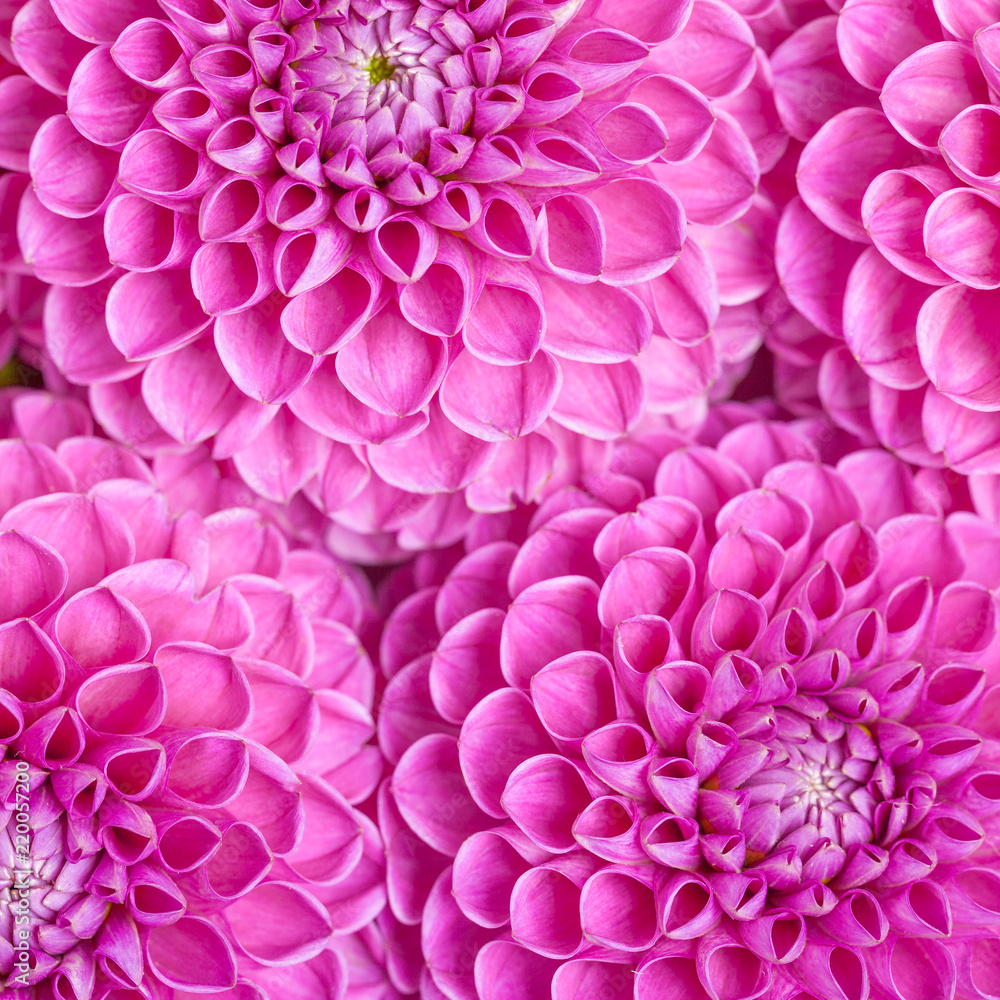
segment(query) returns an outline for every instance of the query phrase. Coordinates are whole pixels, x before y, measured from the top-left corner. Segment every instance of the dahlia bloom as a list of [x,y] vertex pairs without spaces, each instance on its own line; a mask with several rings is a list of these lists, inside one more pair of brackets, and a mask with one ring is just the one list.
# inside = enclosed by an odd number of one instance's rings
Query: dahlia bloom
[[[1000,945],[1000,642],[997,637],[998,530],[966,510],[948,515],[902,462],[882,450],[856,450],[833,467],[817,460],[814,443],[795,426],[757,421],[723,432],[715,447],[657,448],[651,437],[637,443],[603,500],[576,489],[561,492],[536,510],[524,535],[482,528],[457,564],[428,574],[390,617],[382,641],[382,667],[390,676],[380,712],[378,737],[395,770],[380,790],[380,820],[386,844],[389,910],[379,920],[387,950],[387,975],[398,992],[429,998],[772,1000],[980,1000],[995,997]],[[625,500],[628,471],[637,489]]]
[[[784,209],[777,236],[776,263],[785,294],[805,320],[790,345],[779,333],[776,350],[787,348],[782,391],[807,401],[810,378],[802,362],[820,362],[813,393],[838,421],[924,466],[946,465],[963,473],[1000,472],[1000,374],[996,329],[1000,308],[1000,263],[994,249],[1000,232],[997,85],[1000,81],[1000,8],[991,3],[956,0],[848,0],[837,15],[818,16],[772,52],[776,104],[792,139],[806,143],[797,164],[797,194]],[[801,341],[810,341],[811,358],[795,357]]]
[[369,797],[381,775],[381,754],[371,745],[374,671],[355,634],[369,614],[369,600],[361,580],[322,552],[289,549],[281,533],[251,510],[230,508],[202,517],[190,511],[173,518],[148,466],[126,447],[90,436],[86,408],[37,392],[0,393],[0,725],[3,825],[0,835],[0,971],[4,997],[74,1000],[165,1000],[209,993],[237,1000],[343,995],[349,975],[350,935],[370,921],[384,905],[383,853],[376,825],[354,806]]
[[0,82],[0,103],[13,111],[0,126],[0,212],[36,278],[50,285],[44,312],[44,347],[68,381],[89,387],[93,413],[107,433],[148,455],[208,441],[216,458],[231,458],[259,494],[283,502],[308,483],[347,531],[392,533],[416,517],[446,523],[466,508],[452,496],[476,484],[468,503],[485,510],[533,497],[577,437],[602,441],[623,435],[645,406],[659,413],[702,406],[713,381],[760,343],[711,336],[724,307],[751,301],[774,279],[769,250],[732,224],[753,206],[758,179],[784,149],[765,59],[741,13],[721,0],[547,0],[537,3],[473,0],[3,0],[3,53],[22,71]]

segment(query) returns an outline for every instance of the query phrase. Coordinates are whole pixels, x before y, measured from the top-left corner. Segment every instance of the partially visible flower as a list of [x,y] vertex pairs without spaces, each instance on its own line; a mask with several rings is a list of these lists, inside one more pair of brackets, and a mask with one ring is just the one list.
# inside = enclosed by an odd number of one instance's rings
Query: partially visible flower
[[289,548],[282,533],[251,509],[172,513],[147,464],[123,446],[92,436],[84,406],[37,392],[9,390],[0,393],[0,771],[4,816],[0,839],[0,966],[5,996],[89,1000],[185,997],[207,993],[243,1000],[341,995],[351,974],[338,942],[368,924],[384,905],[383,851],[377,827],[355,806],[369,798],[381,775],[381,755],[371,746],[374,670],[356,634],[371,612],[362,578],[322,552]]
[[[776,264],[786,296],[811,327],[811,363],[820,361],[816,389],[820,402],[844,427],[884,444],[908,461],[970,473],[1000,472],[1000,377],[996,330],[1000,309],[1000,266],[995,250],[1000,234],[1000,165],[996,153],[1000,127],[1000,110],[995,102],[1000,73],[1000,9],[987,3],[848,0],[838,15],[821,17],[800,28],[772,54],[777,108],[792,137],[807,143],[797,163],[797,196],[785,207],[777,235]],[[810,376],[792,356],[782,373],[780,391],[807,399]]]
[[[380,744],[395,770],[379,791],[390,909],[379,917],[387,978],[398,992],[429,998],[772,1000],[984,1000],[994,996],[1000,949],[1000,664],[998,529],[966,510],[944,517],[936,492],[885,450],[853,450],[832,467],[817,460],[817,447],[839,448],[838,435],[812,423],[742,422],[747,412],[730,406],[712,422],[713,447],[644,440],[620,458],[617,490],[562,490],[535,511],[526,530],[483,527],[456,565],[428,556],[405,572],[381,644],[382,669],[390,676],[378,717]],[[654,489],[627,501],[621,488],[630,470]]]
[[255,492],[283,503],[305,487],[346,533],[404,535],[402,547],[454,541],[468,512],[534,499],[576,440],[603,442],[624,435],[644,410],[698,415],[715,381],[743,363],[760,338],[727,342],[725,309],[751,303],[772,281],[773,205],[757,193],[758,179],[780,156],[786,140],[774,109],[768,64],[737,4],[720,0],[487,2],[427,0],[10,0],[1,11],[12,56],[23,72],[0,81],[0,100],[19,111],[0,125],[3,218],[38,279],[51,285],[44,312],[45,349],[68,380],[87,387],[101,427],[146,454],[207,442],[216,459],[230,459]]

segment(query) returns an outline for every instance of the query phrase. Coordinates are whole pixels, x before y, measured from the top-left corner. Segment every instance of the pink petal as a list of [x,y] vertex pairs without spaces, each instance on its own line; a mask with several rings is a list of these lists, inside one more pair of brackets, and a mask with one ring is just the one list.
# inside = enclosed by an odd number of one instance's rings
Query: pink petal
[[17,237],[26,262],[33,266],[33,273],[43,280],[51,283],[75,286],[87,285],[106,277],[113,269],[104,245],[101,218],[93,217],[83,220],[73,220],[54,213],[45,208],[33,190],[26,190],[21,199],[17,222]]
[[848,279],[844,304],[844,336],[846,344],[866,374],[880,383],[902,390],[918,388],[927,379],[926,362],[922,364],[914,334],[921,308],[932,290],[906,275],[901,274],[873,248],[864,251],[855,264]]
[[94,731],[105,735],[142,736],[159,727],[166,711],[166,693],[160,673],[153,665],[139,664],[105,669],[86,680],[76,693],[75,703],[82,719]]
[[543,350],[533,360],[517,366],[500,366],[483,362],[469,352],[461,352],[450,368],[440,394],[441,407],[448,419],[465,432],[487,441],[501,441],[518,438],[538,428],[550,413],[561,386],[561,372],[559,364]]
[[115,346],[130,360],[145,359],[166,353],[194,339],[210,322],[192,293],[188,271],[167,271],[147,273],[127,273],[117,280],[108,294],[106,317],[110,337]]
[[36,133],[31,149],[28,168],[32,176],[35,191],[41,202],[52,211],[67,217],[82,218],[94,214],[105,204],[112,190],[117,173],[118,159],[113,153],[89,142],[78,133],[68,117],[60,115],[47,120]]
[[924,242],[928,258],[935,263],[948,275],[973,288],[990,289],[1000,287],[1000,271],[984,255],[987,247],[992,247],[997,237],[997,226],[1000,221],[1000,207],[997,203],[998,195],[965,188],[959,188],[941,193],[930,206],[924,221]]
[[429,679],[430,691],[435,707],[444,719],[460,725],[469,713],[486,695],[502,686],[503,682],[499,660],[499,645],[504,615],[497,608],[487,608],[473,613],[455,625],[443,635],[433,655]]
[[804,202],[821,221],[841,236],[859,242],[868,242],[869,238],[862,221],[862,201],[872,180],[885,169],[907,167],[920,162],[922,158],[895,130],[878,110],[866,108],[853,108],[839,114],[820,128],[802,153],[797,174],[797,185]]
[[798,30],[778,47],[771,56],[776,107],[783,123],[793,138],[806,143],[815,135],[821,126],[835,115],[850,108],[877,108],[875,96],[867,89],[857,84],[847,72],[838,52],[838,19],[833,16],[816,18]]
[[1000,10],[994,0],[974,0],[959,2],[955,0],[939,0],[935,5],[935,11],[945,29],[960,38],[968,40],[973,37],[976,31],[1000,19]]
[[848,275],[861,250],[859,246],[828,230],[812,213],[801,199],[796,198],[785,208],[778,230],[776,257],[776,266],[782,285],[792,304],[823,332],[833,337],[842,337],[842,317],[844,292]]
[[[576,818],[589,803],[593,794],[578,766],[567,759],[553,754],[535,756],[519,765],[508,778],[502,800],[502,807],[524,833],[536,844],[547,851],[562,854],[577,846],[571,830]],[[591,778],[591,785],[596,787],[598,783]]]
[[186,444],[201,442],[219,432],[236,413],[242,398],[232,383],[210,340],[203,338],[194,343],[154,360],[145,371],[142,382],[143,398],[156,421],[179,442]]
[[663,155],[668,162],[682,162],[696,156],[708,140],[715,122],[710,106],[701,91],[682,80],[668,74],[655,74],[640,81],[629,94],[630,99],[648,107],[663,120],[671,122],[666,149]]
[[598,636],[596,618],[598,589],[594,581],[581,577],[567,577],[534,584],[516,597],[505,619],[501,644],[501,664],[506,680],[513,686],[527,688],[530,678],[545,665],[559,656],[582,649],[596,649]]
[[83,496],[68,494],[56,494],[27,501],[7,513],[0,522],[2,528],[14,528],[28,533],[47,543],[63,556],[69,571],[66,594],[70,595],[95,584],[106,575],[133,562],[135,548],[131,533],[123,519],[107,502],[99,499],[92,503]]
[[865,227],[875,245],[884,256],[901,271],[918,280],[935,285],[946,284],[949,278],[926,256],[923,235],[923,220],[935,197],[955,184],[951,176],[936,166],[922,166],[886,171],[871,182],[862,202],[861,215]]
[[31,534],[10,530],[0,534],[0,563],[5,566],[9,582],[0,601],[0,622],[37,615],[48,609],[62,594],[69,578],[65,563],[55,550]]
[[961,179],[975,186],[995,190],[1000,186],[1000,164],[992,162],[991,151],[995,145],[1000,120],[993,105],[972,106],[959,113],[943,130],[938,145],[952,171]]
[[508,689],[501,689],[486,697],[470,711],[462,727],[459,751],[459,758],[470,793],[479,806],[490,815],[500,819],[507,816],[501,801],[507,779],[517,766],[537,754],[551,751],[553,746],[529,700],[519,692]]
[[411,415],[424,408],[437,390],[445,373],[447,351],[440,338],[430,337],[413,327],[394,309],[386,309],[367,323],[357,336],[337,352],[336,371],[350,392],[362,402],[381,413],[402,416]]
[[[689,220],[708,225],[720,225],[735,220],[747,209],[756,191],[760,175],[760,168],[751,143],[736,121],[726,112],[718,108],[716,123],[711,136],[701,151],[691,160],[682,164],[653,164],[651,168],[655,176],[679,198]],[[749,68],[755,69],[752,60]],[[698,0],[707,5],[708,0]]]
[[0,165],[10,170],[27,171],[29,163],[29,152],[33,139],[39,128],[51,115],[57,115],[60,111],[58,98],[40,87],[29,77],[21,75],[8,75],[0,84],[0,97],[11,110],[0,129]]
[[648,345],[652,332],[650,317],[638,299],[628,291],[614,288],[604,284],[572,285],[564,281],[542,278],[541,283],[549,318],[544,346],[556,355],[578,361],[612,363],[624,361],[637,355]]
[[[782,158],[788,148],[789,138],[781,121],[775,101],[772,73],[768,61],[759,48],[755,54],[756,70],[754,77],[745,91],[721,101],[721,106],[735,118],[750,139],[763,175],[772,170]],[[671,151],[668,146],[667,158]]]
[[178,989],[212,990],[216,992],[234,987],[237,979],[236,959],[231,946],[214,925],[203,917],[185,916],[175,923],[154,928],[145,942],[146,959],[155,975],[163,982]]
[[626,867],[609,866],[591,876],[584,887],[580,901],[581,924],[587,939],[593,943],[633,952],[648,950],[659,935],[656,905],[652,889]]
[[373,469],[390,485],[415,493],[453,492],[462,489],[477,478],[489,464],[495,445],[470,436],[450,421],[438,405],[432,405],[429,412],[430,422],[426,428],[405,441],[368,446],[367,455]]
[[154,95],[143,89],[138,101],[133,97],[137,85],[114,64],[107,46],[99,46],[86,54],[76,67],[69,84],[67,98],[67,113],[81,134],[100,145],[113,146],[126,142],[141,126],[154,100]]
[[[480,811],[468,794],[461,773],[457,740],[444,734],[428,735],[416,743],[403,755],[393,775],[393,792],[398,808],[409,826],[427,843],[452,858],[468,836],[490,825],[488,817]],[[436,804],[444,799],[454,804],[450,814],[443,813]]]
[[676,263],[666,275],[636,289],[636,293],[646,303],[653,318],[654,333],[684,345],[694,345],[706,339],[719,314],[718,279],[709,257],[695,238],[686,240]]
[[606,233],[607,247],[601,280],[609,284],[624,285],[650,280],[666,272],[678,258],[684,239],[684,213],[679,201],[660,185],[642,178],[615,180],[604,187],[589,193],[589,199],[599,212]]
[[552,412],[552,419],[569,430],[600,440],[612,440],[625,434],[638,417],[643,395],[641,375],[633,363],[628,361],[617,364],[593,364],[565,359],[559,364],[563,374],[563,383]]
[[[79,288],[54,286],[47,294],[45,305],[46,349],[66,378],[77,384],[87,384],[125,377],[138,371],[140,366],[129,363],[111,341],[105,319],[105,304],[114,279]],[[72,320],[73,335],[67,335]]]
[[23,5],[17,13],[11,27],[11,47],[17,65],[21,66],[31,77],[53,93],[64,95],[69,85],[73,69],[90,48],[88,43],[68,32],[47,0],[36,0]]
[[974,55],[961,42],[945,41],[926,46],[898,64],[885,81],[881,96],[883,108],[892,125],[908,140],[921,149],[934,151],[943,127],[957,114],[969,105],[989,103],[986,87]]
[[[249,719],[253,704],[250,690],[243,673],[232,658],[200,644],[180,642],[162,645],[156,652],[154,661],[160,672],[166,693],[166,724],[177,726],[197,726],[222,729],[238,729]],[[207,692],[214,692],[214,697],[208,699]]]
[[512,365],[530,361],[540,348],[544,337],[546,316],[542,306],[542,293],[533,275],[512,265],[494,266],[488,281],[474,303],[463,332],[464,345],[480,359],[493,364]]
[[863,85],[873,90],[881,90],[889,73],[910,54],[927,44],[941,40],[941,28],[931,4],[920,4],[914,7],[904,6],[906,0],[893,0],[889,3],[873,2],[869,0],[847,0],[837,23],[837,41],[841,57],[850,74]]
[[55,621],[55,636],[64,650],[85,669],[139,661],[149,649],[150,637],[148,627],[132,604],[102,587],[79,592],[62,607]]
[[[745,20],[729,7],[711,0],[696,0],[683,30],[669,41],[656,47],[652,63],[659,71],[683,79],[709,98],[721,98],[740,92],[747,86],[755,71],[754,56],[755,39]],[[705,58],[705,52],[711,52],[711,58]]]
[[978,410],[993,410],[1000,407],[1000,396],[992,374],[993,367],[988,338],[984,332],[992,325],[992,297],[990,293],[967,288],[956,284],[939,290],[926,300],[917,319],[917,341],[923,366],[938,391],[963,404]]

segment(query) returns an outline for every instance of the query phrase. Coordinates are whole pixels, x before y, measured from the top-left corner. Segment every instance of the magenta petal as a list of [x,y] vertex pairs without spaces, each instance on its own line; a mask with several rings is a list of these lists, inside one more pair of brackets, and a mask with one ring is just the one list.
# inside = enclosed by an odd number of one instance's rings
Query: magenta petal
[[794,307],[826,334],[835,337],[842,337],[842,317],[844,292],[848,275],[861,250],[859,246],[828,230],[812,213],[802,199],[794,199],[785,209],[778,230],[776,266],[782,285]]
[[873,90],[881,90],[889,73],[905,58],[924,45],[941,40],[941,28],[934,9],[926,5],[904,8],[905,0],[893,0],[889,3],[873,2],[869,0],[849,0],[837,23],[837,39],[840,55],[846,67],[858,82]]
[[922,366],[914,333],[921,307],[932,291],[927,286],[896,270],[882,255],[872,248],[863,252],[852,269],[847,284],[844,301],[844,339],[866,375],[892,388],[904,390],[917,388],[924,383],[926,362]]
[[477,357],[486,362],[501,365],[515,365],[530,361],[540,348],[544,337],[546,318],[542,305],[542,293],[533,275],[512,268],[505,270],[496,270],[477,297],[463,331],[463,340],[467,348]]
[[24,4],[17,13],[10,28],[10,43],[16,63],[35,80],[53,93],[62,95],[66,93],[74,68],[91,47],[88,43],[68,32],[52,7],[46,0]]
[[433,656],[429,678],[431,697],[438,712],[449,722],[461,724],[471,711],[487,694],[501,687],[503,682],[499,661],[499,646],[503,617],[498,608],[485,608],[466,617],[443,635]]
[[[392,777],[393,794],[399,809],[408,824],[427,844],[453,858],[467,836],[490,825],[489,819],[474,803],[465,787],[460,767],[458,744],[454,738],[443,734],[425,736],[412,746],[402,757]],[[445,816],[438,807],[443,796],[454,805],[454,812]]]
[[386,415],[411,415],[424,408],[438,388],[445,374],[447,351],[440,338],[431,337],[414,328],[394,309],[386,309],[367,323],[356,337],[337,352],[335,369],[348,390],[362,402]]
[[571,431],[600,440],[610,440],[624,435],[639,417],[643,396],[642,378],[635,365],[628,361],[617,364],[592,364],[564,359],[560,364],[563,374],[563,383],[552,412],[552,419]]
[[[210,728],[240,728],[250,717],[253,704],[250,690],[243,673],[232,658],[199,643],[173,643],[160,646],[153,659],[160,671],[167,698],[166,722],[170,725],[204,726]],[[205,698],[207,691],[216,693],[210,701]]]
[[974,55],[960,42],[946,41],[927,45],[900,63],[886,79],[881,96],[882,106],[891,123],[903,136],[919,148],[926,150],[935,150],[942,128],[958,113],[971,104],[989,103],[986,87]]
[[997,19],[998,13],[994,0],[939,0],[935,5],[935,12],[945,29],[960,38],[968,40],[973,37],[977,30],[991,24]]
[[607,242],[606,258],[600,279],[608,284],[621,285],[647,281],[667,271],[677,259],[684,241],[684,213],[678,200],[668,191],[649,180],[636,178],[619,180],[589,194],[589,199],[596,207],[602,220]]
[[67,565],[56,551],[33,535],[9,529],[0,534],[0,563],[6,567],[9,582],[0,601],[0,622],[40,614],[50,607],[62,594],[68,581]]
[[106,317],[110,336],[116,347],[130,360],[147,359],[170,351],[194,339],[211,320],[203,312],[192,292],[187,271],[167,271],[163,272],[124,274],[112,287],[108,296]]
[[[859,242],[868,242],[869,238],[862,223],[860,204],[870,183],[882,170],[909,166],[920,161],[920,156],[895,130],[876,109],[853,108],[843,112],[824,125],[811,140],[801,156],[797,176],[798,189],[807,206],[830,228],[840,235]],[[858,155],[857,150],[864,150],[864,156]]]
[[550,995],[550,983],[559,965],[511,941],[497,941],[488,942],[476,955],[475,976],[477,994],[484,1000],[546,1000]]
[[103,242],[102,220],[96,216],[81,220],[72,220],[56,214],[43,205],[34,191],[29,189],[22,195],[17,220],[17,237],[26,262],[33,266],[33,273],[40,279],[56,284],[78,287],[91,284],[107,276],[113,269]]
[[300,350],[315,354],[333,353],[349,341],[362,327],[371,316],[381,287],[381,276],[359,259],[352,265],[347,266],[317,288],[296,296],[286,305],[281,315],[281,327],[289,341]]
[[738,124],[727,112],[717,109],[717,120],[711,136],[701,151],[688,162],[681,164],[653,164],[651,170],[679,198],[689,220],[708,225],[720,225],[733,221],[746,211],[756,191],[760,175],[760,168],[752,145]]
[[1000,164],[993,163],[991,151],[995,145],[995,138],[1000,122],[996,109],[991,105],[968,107],[955,117],[943,130],[939,142],[940,149],[951,169],[963,180],[978,187],[996,190],[1000,183]]
[[507,779],[518,765],[538,754],[553,750],[553,745],[530,702],[522,693],[507,689],[502,689],[488,696],[470,711],[462,727],[459,749],[459,757],[468,788],[478,805],[493,817],[502,818],[507,815],[501,802]]
[[520,876],[512,888],[509,899],[509,915],[512,936],[537,954],[556,959],[566,959],[579,951],[583,943],[580,919],[580,895],[583,884],[599,863],[580,853],[574,853],[562,858],[557,858],[547,864],[530,869]]
[[656,903],[659,928],[666,937],[677,940],[688,940],[701,937],[718,923],[721,913],[711,884],[698,874],[685,872],[659,871],[655,889]]
[[333,360],[320,363],[308,380],[288,401],[288,407],[304,424],[335,441],[351,444],[378,444],[412,437],[427,426],[429,419],[426,409],[407,416],[387,415],[366,405],[349,392],[339,378]]
[[586,938],[593,943],[632,952],[640,952],[650,948],[658,936],[657,904],[651,887],[626,866],[617,867],[612,865],[604,868],[590,877],[583,888],[580,901],[581,924]]
[[146,960],[159,979],[176,988],[219,991],[235,987],[237,978],[236,962],[232,947],[216,927],[203,917],[185,916],[175,923],[154,928],[145,942]]
[[955,962],[949,950],[937,941],[893,936],[885,943],[872,950],[869,961],[872,971],[872,977],[879,986],[903,996],[917,996],[936,993],[945,996],[954,995],[956,976]]
[[545,342],[546,348],[558,356],[584,362],[620,362],[636,356],[648,345],[652,332],[650,318],[640,301],[628,291],[616,289],[605,284],[571,285],[565,281],[543,279],[541,283],[549,316]]
[[[742,91],[751,80],[755,68],[753,54],[755,41],[748,25],[732,8],[709,0],[697,0],[682,31],[670,40],[656,48],[652,63],[661,71],[685,80],[706,96],[712,98],[720,98]],[[712,51],[713,59],[705,59],[702,54],[707,50]]]
[[[32,146],[28,165],[39,200],[53,212],[73,218],[83,218],[95,213],[102,207],[111,192],[117,173],[117,159],[113,153],[89,142],[80,135],[66,116],[60,115],[47,120],[36,133]],[[66,169],[71,162],[73,170]]]
[[60,109],[58,99],[35,83],[31,78],[21,75],[9,75],[0,84],[0,95],[12,112],[5,120],[0,131],[0,165],[10,170],[27,171],[29,163],[29,151],[34,137],[39,128],[50,116],[59,114]]
[[888,170],[873,179],[864,195],[861,208],[861,217],[866,230],[877,248],[892,264],[909,276],[932,285],[946,284],[948,277],[926,256],[923,233],[923,220],[935,197],[952,186],[954,182],[950,174],[932,165],[919,165],[898,170]]
[[538,428],[549,415],[560,390],[562,380],[560,366],[549,353],[541,351],[531,361],[515,366],[498,366],[481,361],[470,352],[462,352],[451,366],[440,393],[441,407],[448,419],[466,433],[487,441],[501,441],[518,438]]
[[99,498],[94,503],[82,496],[69,494],[57,494],[28,501],[6,514],[0,522],[0,526],[25,531],[46,542],[62,555],[70,572],[66,593],[73,594],[96,583],[108,574],[130,564],[134,557],[135,548],[131,533],[121,516],[105,501]]
[[437,404],[430,407],[428,426],[408,440],[368,446],[367,455],[373,469],[390,485],[418,494],[459,491],[479,477],[488,465],[496,446],[467,434],[448,419]]
[[534,843],[546,850],[560,854],[568,852],[577,845],[572,830],[573,823],[590,801],[599,784],[592,777],[588,780],[578,766],[566,759],[553,754],[544,754],[532,758],[519,765],[508,778],[501,802],[506,812]]
[[1000,287],[1000,272],[983,256],[985,247],[993,245],[1000,220],[1000,207],[997,203],[998,196],[988,192],[977,192],[965,187],[943,192],[930,206],[924,221],[924,240],[927,256],[947,274],[970,287],[980,289],[992,289]]

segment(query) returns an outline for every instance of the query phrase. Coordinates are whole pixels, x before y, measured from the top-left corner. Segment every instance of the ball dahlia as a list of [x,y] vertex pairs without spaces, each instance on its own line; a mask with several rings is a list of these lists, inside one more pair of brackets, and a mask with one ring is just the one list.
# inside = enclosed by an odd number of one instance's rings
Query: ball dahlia
[[204,518],[191,512],[172,517],[147,465],[129,449],[89,435],[85,408],[33,392],[0,394],[0,727],[3,827],[0,837],[0,965],[4,997],[68,1000],[166,1000],[210,993],[236,1000],[343,995],[349,975],[350,935],[371,920],[384,904],[383,855],[377,826],[354,806],[371,795],[381,773],[381,755],[370,745],[374,671],[355,634],[367,614],[368,598],[359,581],[328,555],[289,548],[280,533],[250,510],[229,508]]
[[854,451],[832,468],[792,426],[756,421],[724,433],[715,447],[674,448],[652,466],[650,440],[634,451],[631,467],[654,479],[652,496],[617,505],[566,490],[536,510],[523,541],[484,532],[456,566],[404,599],[388,623],[382,645],[383,666],[391,673],[379,719],[380,742],[395,771],[380,790],[380,816],[387,852],[389,975],[399,992],[452,1000],[571,1000],[682,997],[686,1000],[908,1000],[994,998],[1000,949],[1000,773],[996,529],[967,511],[948,516],[903,463],[883,451]]
[[[997,84],[1000,80],[1000,9],[993,3],[958,0],[848,0],[837,15],[828,13],[808,23],[772,52],[777,107],[792,137],[806,143],[797,165],[797,195],[784,210],[777,238],[776,263],[787,297],[804,318],[791,345],[780,335],[776,340],[788,363],[781,377],[784,391],[807,400],[809,384],[835,418],[898,452],[906,460],[929,466],[947,465],[963,473],[1000,472],[1000,367],[997,360],[996,320],[1000,306],[1000,268],[994,246],[1000,233]],[[801,370],[816,359],[821,360],[818,381]]]
[[[146,453],[211,440],[216,457],[232,457],[257,492],[282,501],[309,482],[338,484],[318,492],[346,530],[393,532],[413,518],[448,524],[466,508],[453,495],[476,483],[475,507],[509,505],[511,494],[532,497],[579,437],[602,441],[622,435],[646,406],[671,411],[703,400],[716,377],[756,343],[736,348],[710,334],[729,286],[750,275],[734,298],[759,296],[759,255],[770,282],[769,254],[727,226],[751,208],[759,176],[781,146],[766,64],[742,15],[722,0],[544,0],[3,0],[3,52],[21,71],[0,82],[0,103],[13,110],[0,125],[1,202],[34,276],[50,285],[44,312],[45,348],[69,381],[90,387],[92,408],[106,431]],[[723,231],[714,252],[687,235],[687,222]]]

